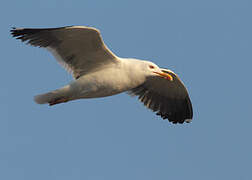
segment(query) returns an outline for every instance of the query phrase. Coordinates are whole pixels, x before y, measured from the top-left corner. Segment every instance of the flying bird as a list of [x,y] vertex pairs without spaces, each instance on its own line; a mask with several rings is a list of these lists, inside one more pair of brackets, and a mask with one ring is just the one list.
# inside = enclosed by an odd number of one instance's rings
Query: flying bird
[[104,43],[100,33],[96,28],[83,26],[67,26],[56,28],[43,28],[37,29],[33,28],[13,28],[11,31],[12,36],[33,46],[41,47],[47,49],[65,69],[73,75],[74,79],[71,83],[63,87],[53,91],[35,96],[34,99],[36,103],[53,105],[83,98],[96,98],[109,96],[124,92],[128,92],[131,96],[138,96],[138,99],[148,108],[160,115],[163,119],[167,119],[174,124],[179,123],[190,122],[193,116],[192,106],[188,92],[183,83],[175,73],[170,70],[160,68],[154,63],[149,61],[130,58],[121,58],[112,53]]

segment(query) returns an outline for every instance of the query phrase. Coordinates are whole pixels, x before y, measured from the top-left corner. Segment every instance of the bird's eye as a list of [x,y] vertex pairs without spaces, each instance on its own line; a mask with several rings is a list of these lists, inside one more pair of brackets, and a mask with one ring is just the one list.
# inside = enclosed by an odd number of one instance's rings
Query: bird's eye
[[154,66],[153,65],[149,65],[150,70],[151,69],[154,69]]

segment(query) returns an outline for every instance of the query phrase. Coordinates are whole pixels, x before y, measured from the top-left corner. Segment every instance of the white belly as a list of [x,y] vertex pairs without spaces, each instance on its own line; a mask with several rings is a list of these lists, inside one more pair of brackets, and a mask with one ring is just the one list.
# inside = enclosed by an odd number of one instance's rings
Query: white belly
[[113,68],[112,72],[106,69],[102,71],[87,74],[87,75],[82,76],[71,84],[70,85],[76,92],[76,99],[81,98],[93,98],[109,96],[117,94],[122,92],[127,91],[139,85],[139,82],[135,82],[128,78],[130,77],[125,74],[122,74],[122,70]]

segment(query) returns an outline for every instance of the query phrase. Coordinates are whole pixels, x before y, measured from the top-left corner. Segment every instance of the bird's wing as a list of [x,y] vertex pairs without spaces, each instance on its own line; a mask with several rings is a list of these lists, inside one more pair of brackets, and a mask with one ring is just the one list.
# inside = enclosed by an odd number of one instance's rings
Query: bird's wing
[[18,28],[14,28],[11,30],[11,34],[18,39],[26,42],[31,45],[45,48],[51,52],[59,62],[61,64],[66,68],[66,70],[70,71],[76,79],[81,76],[100,67],[110,63],[117,63],[117,59],[115,55],[107,48],[103,41],[99,31],[95,28],[82,26],[70,26],[66,27],[41,29]]
[[129,94],[139,96],[139,100],[144,103],[146,107],[154,111],[164,119],[168,119],[171,123],[179,123],[190,122],[193,116],[192,105],[186,88],[183,83],[176,74],[171,71],[166,69],[162,69],[163,72],[168,73],[173,76],[173,82],[158,76],[149,77],[146,82],[130,91]]

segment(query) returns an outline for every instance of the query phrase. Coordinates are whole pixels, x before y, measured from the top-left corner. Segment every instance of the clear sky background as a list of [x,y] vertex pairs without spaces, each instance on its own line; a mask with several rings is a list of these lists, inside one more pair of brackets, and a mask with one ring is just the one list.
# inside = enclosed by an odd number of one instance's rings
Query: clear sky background
[[[1,25],[0,32],[1,59],[0,74],[0,179],[7,180],[138,180],[181,180],[185,179],[200,180],[252,180],[252,120],[251,116],[252,100],[251,94],[252,88],[251,78],[252,56],[252,2],[248,0],[209,0],[143,1],[130,0],[126,1],[112,0],[101,1],[89,0],[72,1],[68,0],[6,0],[1,1],[0,12]],[[93,26],[99,29],[107,46],[120,57],[131,57],[150,60],[162,67],[168,68],[176,72],[185,83],[189,91],[194,109],[194,118],[191,124],[175,125],[163,120],[145,107],[135,98],[130,97],[126,94],[121,94],[111,97],[96,99],[80,100],[54,106],[38,105],[34,103],[32,96],[58,88],[70,82],[72,78],[57,63],[52,56],[45,50],[28,46],[12,38],[9,33],[10,27],[57,27],[67,25],[82,25]]]

